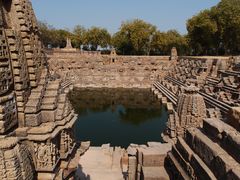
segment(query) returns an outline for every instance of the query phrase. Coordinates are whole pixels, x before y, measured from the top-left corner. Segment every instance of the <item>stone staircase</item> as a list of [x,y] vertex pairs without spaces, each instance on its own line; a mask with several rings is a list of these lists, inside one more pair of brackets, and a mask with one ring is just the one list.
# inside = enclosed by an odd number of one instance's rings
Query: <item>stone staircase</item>
[[191,128],[188,129],[184,138],[178,137],[177,142],[173,147],[172,151],[168,153],[167,162],[167,168],[170,175],[171,179],[204,179],[202,180],[211,179],[240,179],[240,153],[240,140],[239,142],[240,133],[236,130],[230,126],[223,122],[216,119],[205,119],[203,125],[203,129]]
[[125,150],[119,147],[110,147],[110,144],[106,144],[99,147],[90,147],[80,159],[79,163],[79,167],[77,171],[75,179],[86,180],[90,179],[93,180],[100,180],[98,179],[111,180],[113,179],[118,180],[124,180],[123,172],[121,166],[121,159],[123,156]]

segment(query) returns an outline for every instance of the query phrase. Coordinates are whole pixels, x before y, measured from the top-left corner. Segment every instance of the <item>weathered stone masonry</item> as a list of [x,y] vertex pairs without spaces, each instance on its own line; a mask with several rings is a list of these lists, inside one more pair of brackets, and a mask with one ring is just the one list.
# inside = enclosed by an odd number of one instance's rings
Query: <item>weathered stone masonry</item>
[[1,0],[0,5],[0,92],[0,179],[52,179],[59,176],[61,171],[60,166],[62,162],[68,161],[75,145],[71,128],[76,119],[69,101],[66,96],[71,87],[70,83],[51,77],[47,65],[47,60],[42,48],[36,19],[31,4],[28,0]]
[[159,56],[153,57],[143,56],[117,56],[116,54],[106,55],[86,55],[82,53],[77,51],[73,52],[65,50],[53,51],[48,53],[49,62],[50,66],[50,71],[59,75],[63,78],[67,77],[67,78],[73,82],[76,87],[93,87],[97,88],[100,87],[116,88],[120,87],[127,88],[150,88],[152,83],[157,80],[168,67],[170,57],[166,56]]
[[[163,103],[167,105],[169,112],[169,118],[166,131],[163,136],[167,144],[149,142],[148,146],[131,144],[126,151],[119,148],[114,149],[104,145],[100,150],[111,154],[115,164],[121,169],[119,176],[127,176],[130,180],[141,179],[200,179],[240,179],[240,96],[240,88],[239,57],[177,57],[177,50],[173,48],[171,57],[159,57],[117,56],[114,52],[109,56],[104,56],[94,53],[87,54],[76,51],[62,51],[50,53],[48,61],[41,44],[37,23],[31,4],[28,0],[0,0],[0,179],[6,180],[25,179],[62,179],[64,169],[68,169],[68,163],[73,156],[76,145],[73,136],[72,127],[76,118],[67,96],[72,87],[70,80],[78,87],[119,87],[130,88],[135,87],[146,88],[152,85],[152,90]],[[90,147],[88,142],[78,152],[79,157]],[[75,162],[70,162],[73,167]],[[88,159],[84,162],[88,164]]]
[[240,111],[239,86],[240,82],[239,65],[239,61],[238,57],[179,57],[176,61],[174,66],[171,66],[166,76],[154,84],[152,90],[167,104],[170,113],[166,132],[163,136],[165,140],[173,143],[173,147],[166,159],[166,167],[171,179],[240,179],[240,161],[239,157],[240,153],[240,135],[239,130],[240,124],[239,117]]

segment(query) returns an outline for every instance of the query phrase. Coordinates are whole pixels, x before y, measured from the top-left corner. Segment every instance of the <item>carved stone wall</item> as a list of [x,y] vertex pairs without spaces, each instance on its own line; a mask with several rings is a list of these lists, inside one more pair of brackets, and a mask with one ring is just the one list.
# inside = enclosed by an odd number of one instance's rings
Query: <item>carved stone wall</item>
[[17,114],[16,103],[16,99],[15,95],[13,91],[13,84],[14,84],[10,58],[9,50],[6,35],[5,29],[2,27],[0,27],[0,47],[0,77],[0,127],[0,133],[4,133],[11,128],[17,124]]
[[23,144],[19,142],[20,141],[16,138],[6,138],[1,140],[0,151],[0,179],[4,180],[13,179],[24,179],[29,180],[34,179],[35,175],[35,171],[34,168],[32,160],[31,162],[31,157],[27,147]]
[[169,141],[173,143],[172,151],[168,153],[166,164],[167,169],[171,179],[240,179],[239,153],[238,152],[240,139],[239,126],[239,108],[240,104],[239,97],[239,71],[236,70],[238,66],[233,57],[180,57],[175,63],[172,68],[165,77],[161,81],[154,83],[153,91],[166,103],[170,114],[167,126],[167,130],[164,134],[164,140]]
[[137,87],[144,88],[150,88],[151,84],[161,76],[164,74],[169,65],[169,56],[151,56],[153,57],[146,56],[118,56],[112,52],[114,54],[108,55],[84,55],[80,53],[76,52],[58,51],[53,51],[48,53],[49,62],[50,70],[53,74],[57,74],[73,82],[74,85],[78,87],[99,87],[118,88],[116,87],[131,88]]
[[60,169],[60,162],[63,160],[68,160],[75,146],[72,133],[69,129],[73,126],[76,116],[67,97],[68,92],[71,88],[71,83],[62,81],[51,76],[48,69],[47,60],[43,50],[39,35],[36,18],[29,0],[0,0],[0,156],[1,160],[0,165],[0,179],[52,179],[57,176]]

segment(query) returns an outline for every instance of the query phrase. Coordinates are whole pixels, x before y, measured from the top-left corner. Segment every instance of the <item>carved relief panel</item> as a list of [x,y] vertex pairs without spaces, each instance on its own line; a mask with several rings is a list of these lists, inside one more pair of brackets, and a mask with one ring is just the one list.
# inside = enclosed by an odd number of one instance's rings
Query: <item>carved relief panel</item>
[[53,170],[58,162],[60,157],[59,152],[59,145],[55,142],[50,141],[46,142],[38,142],[34,143],[35,154],[37,162],[36,165],[38,166],[36,167],[38,171],[53,171]]
[[63,130],[61,133],[60,149],[61,157],[61,158],[65,158],[67,154],[66,153],[70,152],[74,146],[74,143],[72,130],[66,129],[68,130]]
[[0,95],[2,95],[10,90],[10,87],[13,83],[12,75],[11,70],[11,66],[9,58],[8,46],[7,43],[4,29],[2,28],[0,28]]

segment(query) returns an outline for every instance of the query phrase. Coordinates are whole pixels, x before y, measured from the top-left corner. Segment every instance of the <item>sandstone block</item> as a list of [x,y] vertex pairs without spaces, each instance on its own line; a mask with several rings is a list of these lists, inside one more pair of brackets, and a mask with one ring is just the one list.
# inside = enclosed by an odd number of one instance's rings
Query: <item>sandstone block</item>
[[137,149],[133,147],[129,146],[127,149],[127,151],[128,155],[135,156],[137,153]]
[[229,133],[224,137],[223,144],[224,148],[230,153],[240,162],[240,133],[236,131],[234,131]]
[[190,163],[194,170],[195,174],[196,175],[198,179],[205,180],[215,180],[217,179],[211,171],[201,159],[195,154],[194,153],[191,157],[191,161]]
[[55,120],[57,110],[53,110],[47,111],[48,110],[43,110],[42,112],[41,110],[42,122],[54,122]]
[[240,178],[240,167],[236,167],[238,168],[231,169],[228,173],[226,179],[228,179],[231,180],[229,179],[234,180],[239,180]]
[[231,123],[236,129],[240,130],[240,107],[232,107],[231,111],[230,112],[231,120],[230,118]]
[[41,121],[41,113],[37,113],[39,114],[26,114],[25,116],[26,120],[25,118],[25,123],[27,127],[34,127],[40,125]]
[[164,166],[164,161],[167,155],[167,153],[162,153],[156,149],[152,148],[148,148],[146,149],[142,149],[141,151],[143,155],[143,166],[147,167],[158,166]]
[[221,123],[220,120],[216,119],[204,119],[203,123],[203,127],[206,132],[213,137],[218,138],[218,137],[221,138],[221,133],[223,132],[223,128]]
[[239,167],[239,164],[227,154],[222,154],[218,156],[217,156],[215,160],[213,162],[211,166],[212,168],[214,173],[218,179],[225,179],[227,175],[231,169],[236,169],[234,168]]
[[193,144],[195,152],[200,156],[207,165],[210,165],[213,160],[219,155],[223,153],[223,152],[222,148],[212,141],[199,130],[197,130],[197,132],[194,138],[194,144]]
[[142,168],[143,174],[143,176],[144,180],[168,180],[170,179],[165,169],[163,168],[165,167],[147,167],[143,166]]
[[192,173],[191,168],[189,162],[185,160],[176,147],[177,146],[173,146],[172,153],[181,166],[184,171],[191,175],[192,174],[191,171]]
[[132,156],[128,158],[128,172],[130,176],[129,179],[130,179],[134,180],[136,176],[137,166],[137,161],[136,157]]
[[178,150],[186,161],[190,162],[191,158],[191,157],[194,153],[191,149],[186,143],[183,139],[184,138],[179,137],[177,141],[176,146]]

